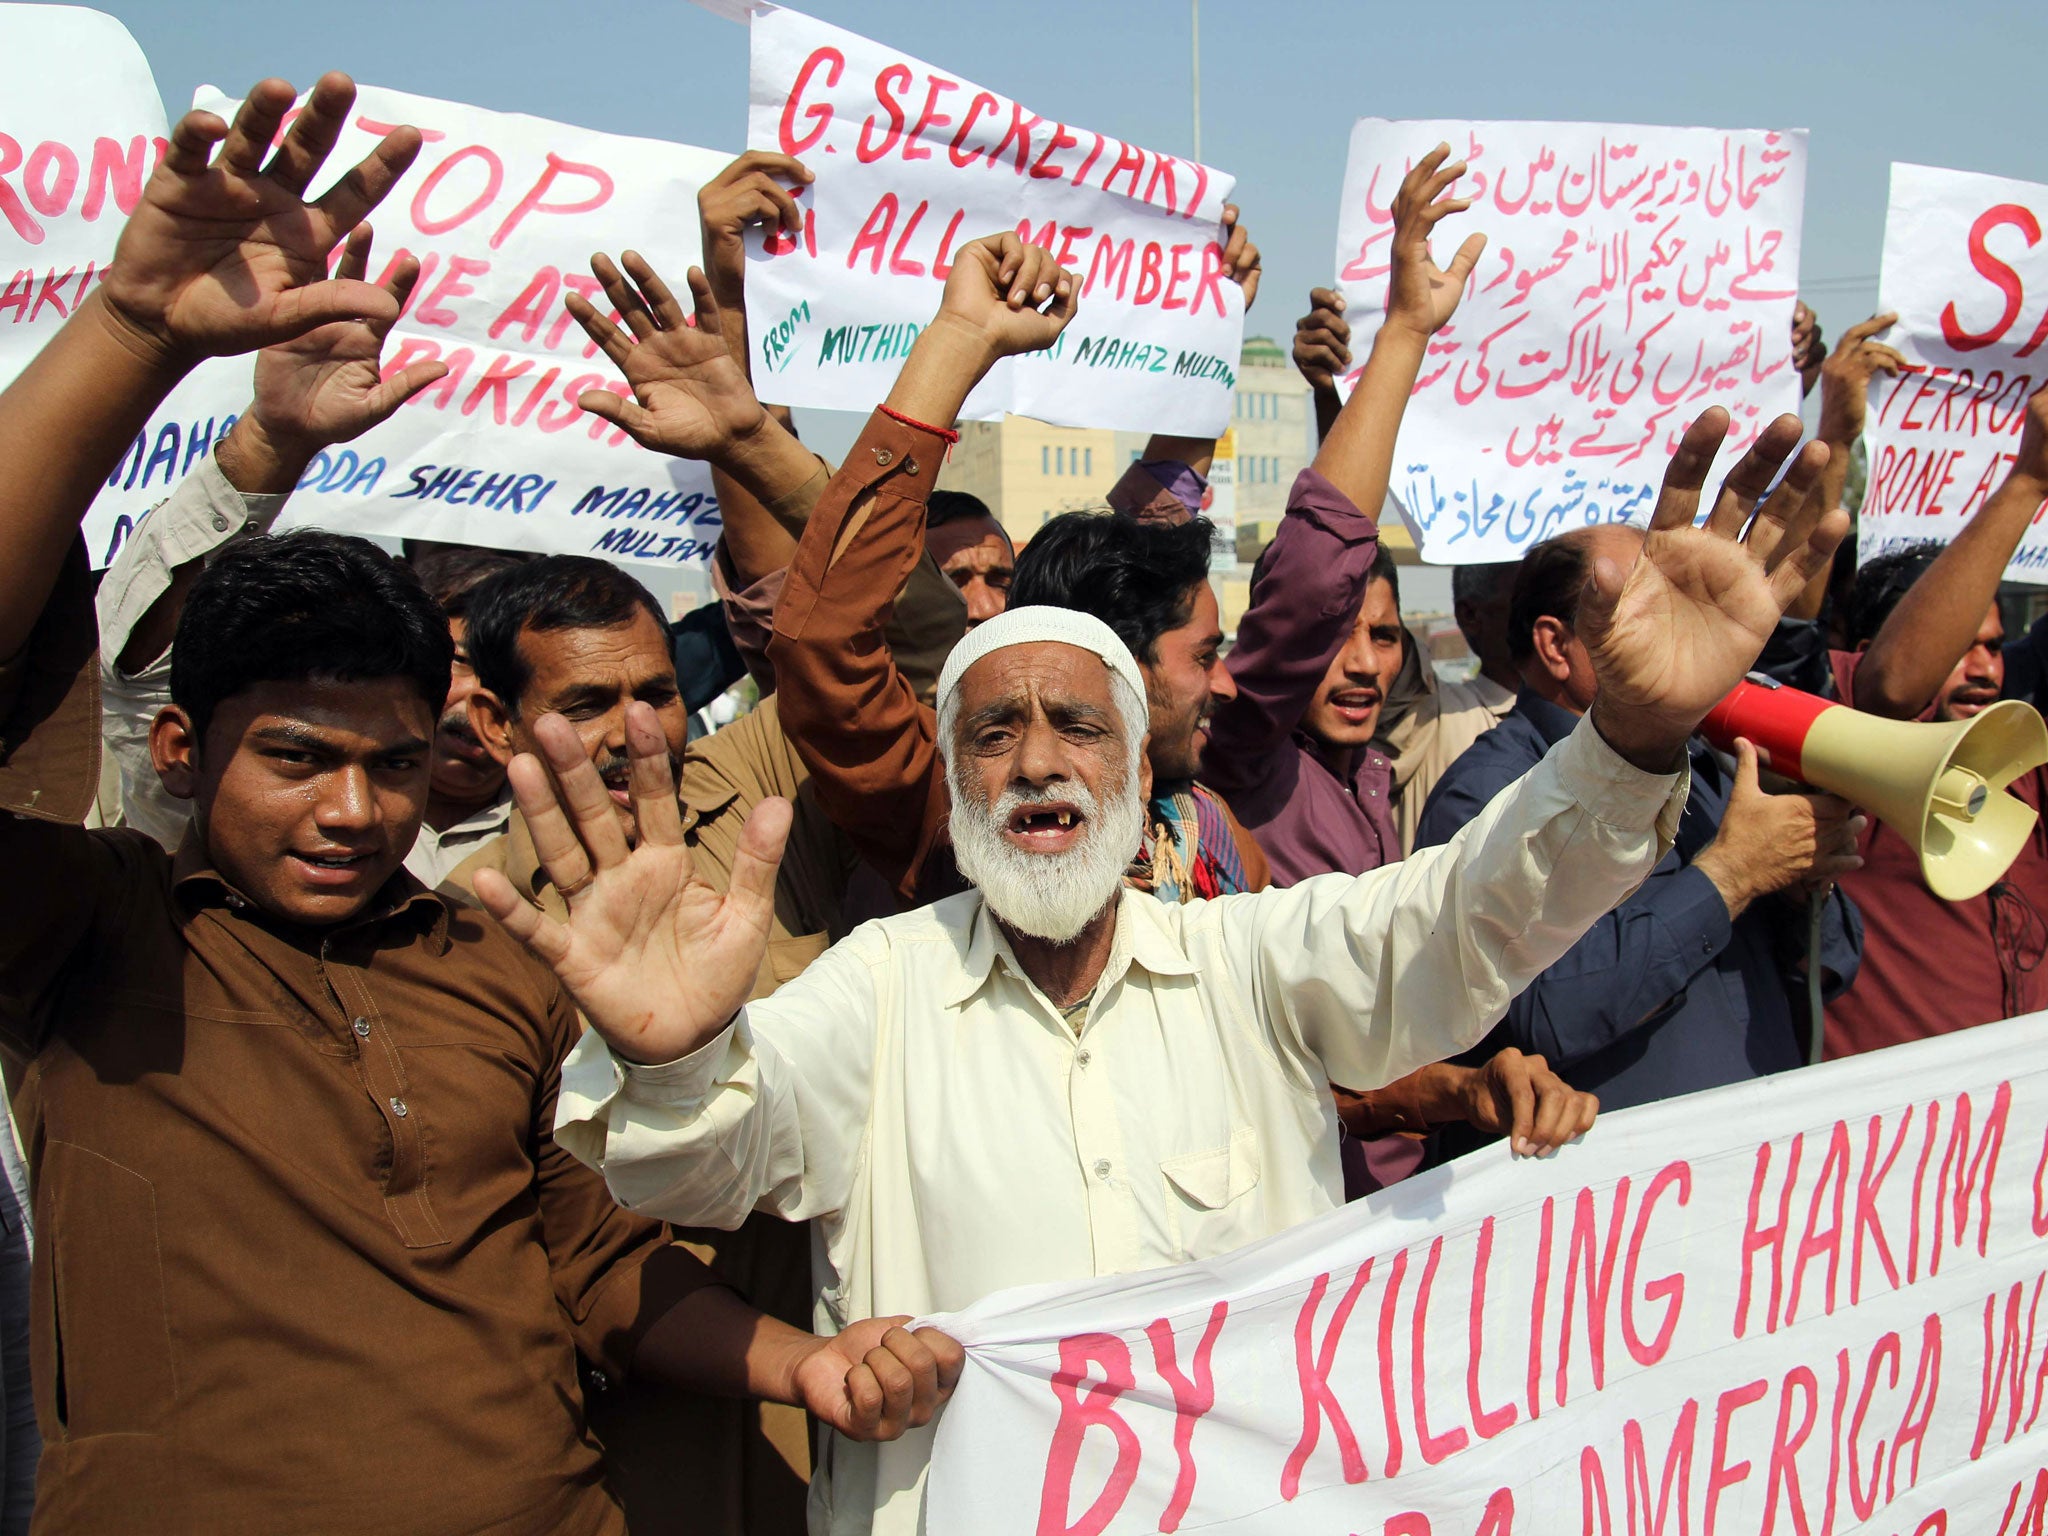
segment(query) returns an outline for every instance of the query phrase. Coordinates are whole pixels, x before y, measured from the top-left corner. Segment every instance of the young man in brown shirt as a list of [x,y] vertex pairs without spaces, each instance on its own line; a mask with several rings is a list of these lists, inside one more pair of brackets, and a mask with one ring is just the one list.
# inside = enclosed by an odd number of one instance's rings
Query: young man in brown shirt
[[242,543],[194,583],[179,624],[169,708],[151,728],[151,756],[169,791],[195,803],[194,830],[174,856],[143,835],[75,827],[98,782],[92,612],[76,522],[124,447],[196,360],[267,345],[327,322],[391,315],[391,294],[357,280],[324,281],[326,259],[409,166],[420,136],[402,127],[316,203],[302,200],[354,101],[346,77],[327,75],[272,154],[294,93],[280,80],[255,86],[232,127],[203,112],[181,120],[97,290],[0,400],[0,795],[0,858],[18,877],[0,896],[0,1029],[35,1178],[34,1376],[44,1453],[36,1525],[41,1530],[622,1532],[583,1414],[577,1368],[789,1400],[856,1434],[886,1436],[928,1419],[959,1367],[951,1345],[877,1320],[823,1342],[760,1317],[653,1223],[626,1216],[551,1137],[560,1063],[578,1030],[561,990],[488,923],[428,893],[399,868],[425,810],[432,729],[448,685],[448,629],[415,580],[364,542],[315,534]]

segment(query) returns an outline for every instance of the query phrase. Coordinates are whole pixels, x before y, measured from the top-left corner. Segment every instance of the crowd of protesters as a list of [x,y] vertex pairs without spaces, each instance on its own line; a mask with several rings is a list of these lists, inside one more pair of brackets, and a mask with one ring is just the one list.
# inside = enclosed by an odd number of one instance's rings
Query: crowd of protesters
[[[269,531],[315,456],[378,425],[442,370],[379,367],[418,266],[369,282],[372,212],[420,147],[401,127],[327,194],[305,199],[354,99],[330,74],[280,136],[292,89],[261,82],[233,121],[188,114],[125,228],[106,278],[0,401],[0,847],[0,1033],[17,1130],[0,1190],[0,1532],[187,1531],[916,1532],[932,1423],[962,1365],[958,1344],[911,1321],[1004,1288],[1211,1258],[1495,1139],[1535,1156],[1588,1133],[1597,1115],[2048,1005],[2048,832],[1982,898],[1938,900],[1901,834],[1697,736],[1704,714],[1752,668],[1892,719],[1953,719],[2048,688],[2048,626],[2006,635],[1999,576],[2048,494],[2048,391],[2034,398],[2010,476],[1955,542],[1855,564],[1840,503],[1871,375],[1901,367],[1876,316],[1827,353],[1803,311],[1791,342],[1821,410],[1817,437],[1783,417],[1709,490],[1724,410],[1689,425],[1647,527],[1590,527],[1454,575],[1455,615],[1480,666],[1469,683],[1440,682],[1402,621],[1399,570],[1379,536],[1398,430],[1431,337],[1453,318],[1482,241],[1431,256],[1463,209],[1448,148],[1423,156],[1394,198],[1387,311],[1354,390],[1343,300],[1318,290],[1294,340],[1322,430],[1228,643],[1209,575],[1208,440],[1156,436],[1099,510],[1055,516],[1020,550],[978,500],[935,488],[963,401],[997,359],[1050,347],[1077,311],[1079,283],[1045,251],[1002,232],[966,244],[887,397],[839,464],[821,461],[748,379],[741,232],[794,217],[798,162],[750,152],[703,190],[705,269],[665,275],[632,251],[591,263],[610,313],[575,295],[567,308],[632,388],[582,397],[647,451],[709,463],[723,518],[712,604],[675,623],[628,569],[601,560]],[[252,405],[96,577],[79,520],[148,415],[200,359],[254,353]],[[1223,264],[1252,302],[1261,263],[1233,209]],[[701,710],[748,676],[760,705],[708,733]],[[2013,786],[2038,810],[2042,769]]]

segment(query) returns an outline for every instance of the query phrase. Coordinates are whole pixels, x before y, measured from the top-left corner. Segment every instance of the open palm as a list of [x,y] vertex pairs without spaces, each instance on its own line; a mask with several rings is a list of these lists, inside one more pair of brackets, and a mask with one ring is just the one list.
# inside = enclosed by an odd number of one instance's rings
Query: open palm
[[592,259],[592,270],[631,336],[579,295],[568,297],[566,306],[592,340],[621,371],[635,394],[631,403],[605,390],[589,390],[578,401],[583,408],[610,420],[647,448],[684,458],[703,459],[763,426],[768,416],[726,346],[721,311],[702,271],[691,267],[686,275],[695,304],[695,316],[687,316],[671,291],[645,259],[628,250],[623,256],[624,273],[602,254]]
[[210,112],[189,112],[175,127],[166,156],[151,178],[117,245],[103,290],[116,312],[149,339],[182,355],[230,355],[289,340],[328,320],[396,314],[387,292],[359,279],[326,279],[328,256],[369,213],[410,166],[421,141],[415,129],[397,128],[324,196],[309,204],[303,195],[337,140],[354,100],[354,87],[345,74],[324,75],[274,154],[270,147],[295,94],[284,80],[266,80],[250,91],[231,128]]
[[1808,493],[1829,458],[1824,445],[1808,443],[1773,494],[1771,482],[1802,436],[1798,417],[1785,416],[1772,423],[1726,478],[1703,527],[1695,527],[1705,475],[1728,429],[1728,415],[1716,406],[1691,426],[1670,466],[1640,556],[1625,570],[1604,559],[1595,566],[1575,624],[1598,677],[1596,716],[1609,741],[1681,742],[1747,672],[1790,603],[1826,564],[1848,526],[1845,514],[1808,506]]
[[[416,361],[387,379],[381,373],[381,354],[386,339],[420,274],[419,262],[407,255],[379,287],[395,305],[390,318],[339,320],[265,349],[256,356],[253,413],[273,440],[292,439],[320,448],[354,439],[391,416],[407,399],[447,373],[446,364]],[[365,275],[372,241],[370,226],[362,224],[352,233],[335,270],[337,278],[360,281]]]
[[1405,326],[1426,339],[1448,322],[1460,304],[1467,281],[1487,243],[1484,234],[1468,235],[1446,268],[1437,266],[1429,244],[1434,227],[1446,217],[1467,210],[1472,200],[1442,196],[1468,169],[1463,161],[1447,164],[1449,144],[1439,144],[1408,172],[1392,204],[1394,228],[1391,242],[1387,324]]
[[639,843],[630,849],[618,812],[574,730],[560,715],[542,715],[534,730],[547,762],[524,754],[514,759],[508,776],[545,872],[569,905],[567,922],[551,920],[522,899],[508,880],[492,871],[479,872],[475,890],[487,910],[553,970],[589,1022],[624,1059],[643,1062],[672,1061],[706,1044],[734,1015],[750,994],[771,929],[775,875],[791,817],[788,801],[766,799],[747,819],[725,893],[698,877],[685,839],[666,742],[651,707],[636,702],[628,711],[627,730]]

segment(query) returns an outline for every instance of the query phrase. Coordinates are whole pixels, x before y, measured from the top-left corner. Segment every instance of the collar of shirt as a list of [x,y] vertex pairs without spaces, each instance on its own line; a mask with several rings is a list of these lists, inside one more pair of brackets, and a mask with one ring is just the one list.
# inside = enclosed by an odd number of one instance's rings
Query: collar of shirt
[[514,802],[510,787],[508,783],[502,785],[493,800],[460,821],[442,830],[438,835],[443,842],[504,830],[510,822]]
[[[1128,888],[1120,887],[1115,931],[1110,956],[1090,995],[1101,996],[1135,963],[1156,976],[1193,976],[1198,970],[1159,915],[1164,905],[1142,894],[1132,900]],[[984,899],[977,904],[956,983],[942,1000],[948,1008],[960,1008],[975,997],[988,981],[998,963],[1020,980],[1031,981]]]
[[1359,750],[1355,763],[1348,778],[1333,766],[1328,749],[1306,729],[1295,731],[1294,741],[1304,755],[1341,784],[1346,785],[1356,798],[1361,792],[1377,788],[1383,791],[1393,778],[1393,762],[1386,752],[1376,744],[1369,744]]
[[1580,717],[1571,711],[1540,697],[1528,688],[1523,688],[1516,699],[1514,711],[1521,714],[1535,726],[1547,746],[1554,746],[1568,738],[1576,727]]
[[[361,912],[346,921],[321,930],[309,930],[323,939],[367,927],[402,921],[427,936],[436,954],[445,955],[451,946],[447,900],[427,889],[401,867]],[[247,919],[260,921],[270,916],[215,868],[195,823],[187,832],[172,860],[171,877],[174,892],[195,907],[216,903]]]

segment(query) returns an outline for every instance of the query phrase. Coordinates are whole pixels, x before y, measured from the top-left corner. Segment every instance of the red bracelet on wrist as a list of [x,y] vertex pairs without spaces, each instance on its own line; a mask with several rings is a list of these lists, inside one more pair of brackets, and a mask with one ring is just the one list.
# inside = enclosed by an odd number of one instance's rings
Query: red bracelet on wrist
[[883,403],[878,408],[882,414],[905,426],[934,435],[944,440],[950,447],[959,441],[960,435],[957,430],[927,424],[898,411]]

